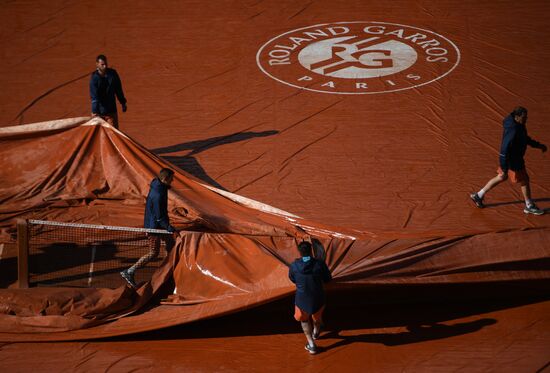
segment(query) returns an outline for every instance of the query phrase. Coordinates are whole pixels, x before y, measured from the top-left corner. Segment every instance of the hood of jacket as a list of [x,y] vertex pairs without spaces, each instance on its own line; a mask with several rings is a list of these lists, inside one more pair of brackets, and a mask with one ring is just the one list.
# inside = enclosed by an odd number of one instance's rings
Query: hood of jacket
[[151,190],[152,190],[159,193],[167,191],[169,188],[169,187],[161,182],[160,179],[156,178],[154,179],[153,179],[150,185]]
[[301,257],[300,259],[296,260],[296,266],[299,271],[304,274],[310,274],[313,272],[316,262],[317,261],[313,258],[312,257],[309,261],[305,262],[304,262]]
[[513,115],[511,114],[509,114],[503,121],[503,125],[504,129],[510,129],[515,127],[516,126],[521,125],[521,123],[516,122]]

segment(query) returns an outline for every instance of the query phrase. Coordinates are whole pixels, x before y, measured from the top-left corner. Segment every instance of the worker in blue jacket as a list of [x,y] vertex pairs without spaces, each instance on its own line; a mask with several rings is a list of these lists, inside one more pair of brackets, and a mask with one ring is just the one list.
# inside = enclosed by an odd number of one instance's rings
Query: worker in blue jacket
[[[174,175],[174,171],[168,168],[162,168],[158,177],[152,180],[146,202],[144,221],[144,227],[150,229],[162,229],[172,233],[177,231],[170,223],[168,213],[168,194]],[[137,287],[134,279],[134,275],[137,269],[142,268],[159,255],[160,251],[161,240],[165,241],[166,252],[170,251],[174,243],[171,235],[152,233],[148,233],[149,248],[149,252],[143,256],[132,266],[128,269],[119,273],[133,289]]]
[[314,258],[311,242],[303,241],[297,246],[301,257],[292,262],[289,269],[289,278],[296,286],[294,318],[301,323],[302,329],[306,337],[307,341],[305,348],[310,354],[317,354],[317,347],[314,340],[319,338],[323,323],[322,317],[325,307],[325,302],[324,283],[331,281],[332,277],[330,271],[324,261]]
[[123,113],[127,111],[127,101],[123,92],[121,80],[116,70],[108,67],[107,57],[103,54],[96,57],[96,71],[93,72],[90,79],[89,87],[92,106],[92,116],[98,116],[102,118],[118,129],[118,118],[116,102],[115,96],[121,104]]
[[547,151],[547,146],[534,140],[528,136],[526,125],[528,115],[527,110],[523,107],[516,107],[503,121],[503,135],[499,157],[499,167],[497,171],[497,175],[488,182],[479,192],[471,194],[470,197],[477,207],[484,208],[483,199],[486,193],[497,185],[509,178],[512,182],[520,185],[525,201],[524,213],[529,214],[540,215],[544,214],[544,210],[539,209],[532,200],[528,175],[525,166],[524,156],[528,145],[529,146],[540,149],[543,153]]

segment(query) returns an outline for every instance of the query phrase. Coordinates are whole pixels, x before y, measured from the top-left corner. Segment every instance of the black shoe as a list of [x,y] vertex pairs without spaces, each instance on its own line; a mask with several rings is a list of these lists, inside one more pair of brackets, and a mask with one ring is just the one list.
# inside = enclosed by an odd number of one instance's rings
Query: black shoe
[[472,193],[474,194],[470,194],[470,196],[471,200],[475,203],[478,208],[483,208],[485,207],[483,203],[483,199],[479,197],[477,193]]
[[305,348],[311,355],[315,354],[319,351],[317,351],[317,347],[314,345],[309,345],[309,343],[306,343]]
[[539,215],[543,215],[544,214],[544,210],[539,209],[535,204],[530,204],[524,208],[524,213],[529,214]]
[[138,288],[137,287],[137,284],[135,283],[133,274],[127,271],[128,270],[123,270],[125,271],[120,272],[121,277],[134,289]]

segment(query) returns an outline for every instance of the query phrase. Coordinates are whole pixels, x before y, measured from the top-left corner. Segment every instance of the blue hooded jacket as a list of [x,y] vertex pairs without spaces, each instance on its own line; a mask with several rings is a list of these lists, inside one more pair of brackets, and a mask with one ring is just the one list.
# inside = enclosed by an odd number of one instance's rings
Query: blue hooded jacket
[[123,92],[121,81],[117,72],[113,69],[107,67],[105,76],[101,76],[97,71],[97,70],[92,73],[89,86],[92,105],[92,113],[102,115],[116,113],[117,111],[115,96],[118,98],[119,102],[123,105],[127,102]]
[[331,281],[332,277],[330,271],[324,262],[314,258],[310,257],[309,261],[305,261],[301,258],[296,260],[290,265],[289,272],[289,277],[292,282],[296,284],[295,305],[309,314],[313,314],[320,310],[325,303],[325,296],[323,283]]
[[144,223],[144,227],[152,229],[165,229],[173,233],[175,230],[170,224],[167,210],[168,198],[168,191],[169,187],[161,182],[157,177],[150,183],[150,190],[147,197],[145,210]]
[[509,114],[503,121],[503,135],[499,157],[500,168],[504,171],[510,170],[517,171],[525,168],[524,156],[526,151],[527,145],[537,148],[541,147],[540,143],[532,139],[528,136],[526,126],[523,124],[516,122],[512,114]]

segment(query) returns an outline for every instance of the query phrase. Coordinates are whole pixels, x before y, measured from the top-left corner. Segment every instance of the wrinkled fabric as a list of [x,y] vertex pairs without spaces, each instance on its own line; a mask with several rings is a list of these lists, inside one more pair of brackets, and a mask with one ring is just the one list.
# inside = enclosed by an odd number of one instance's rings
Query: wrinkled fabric
[[[288,267],[298,256],[296,244],[306,237],[317,238],[325,249],[327,265],[333,275],[335,286],[364,286],[376,284],[426,285],[541,280],[550,278],[548,265],[550,232],[547,228],[449,236],[429,236],[363,232],[334,228],[302,219],[289,213],[206,186],[181,170],[153,155],[130,138],[97,117],[68,127],[64,122],[22,126],[19,131],[0,131],[2,171],[0,222],[5,232],[12,231],[16,218],[32,218],[114,224],[122,221],[140,227],[148,184],[161,167],[174,167],[176,172],[168,200],[170,220],[181,229],[175,248],[150,281],[133,293],[124,288],[75,290],[65,293],[59,289],[37,288],[25,290],[0,289],[0,340],[7,340],[54,340],[68,340],[78,338],[94,338],[131,333],[197,320],[249,308],[290,294],[295,290],[288,278]],[[148,303],[169,279],[173,279],[173,292],[157,306]],[[25,159],[24,178],[19,178],[17,158]],[[149,308],[145,314],[141,311],[146,304]],[[61,150],[54,153],[50,152],[51,147]],[[525,250],[524,242],[529,242],[529,250]]]
[[[535,372],[547,370],[550,347],[550,302],[517,301],[536,288],[548,295],[548,216],[524,215],[524,202],[519,187],[506,181],[483,198],[487,208],[477,210],[468,197],[494,176],[502,137],[502,119],[518,104],[529,108],[528,134],[544,144],[550,143],[550,37],[548,0],[512,1],[324,0],[135,2],[14,0],[1,3],[0,126],[19,130],[22,124],[88,115],[90,110],[88,83],[96,54],[105,52],[121,75],[131,106],[121,117],[121,130],[153,153],[190,174],[214,192],[217,205],[233,202],[299,220],[301,225],[330,248],[327,262],[337,278],[327,289],[326,335],[317,342],[324,352],[312,358],[304,349],[304,335],[293,317],[292,283],[286,282],[287,265],[297,257],[293,235],[269,232],[264,235],[223,234],[214,227],[228,227],[211,207],[204,208],[200,193],[190,186],[169,201],[170,220],[180,228],[197,231],[181,238],[185,243],[173,274],[179,279],[176,293],[160,302],[151,298],[140,312],[92,327],[55,333],[14,333],[9,337],[26,342],[0,344],[2,371],[287,371],[404,372]],[[155,162],[135,163],[144,153],[104,131],[91,130],[91,139],[102,137],[103,152],[93,146],[88,155],[99,163],[79,176],[99,176],[91,190],[80,190],[65,182],[49,181],[41,197],[35,176],[50,172],[51,161],[60,158],[60,173],[79,174],[70,167],[72,137],[56,126],[61,142],[44,124],[34,126],[32,137],[4,153],[7,142],[0,143],[0,196],[0,202],[0,287],[12,286],[17,276],[13,221],[17,217],[142,227],[147,185],[158,169]],[[440,35],[455,43],[461,58],[454,71],[430,83],[410,89],[376,94],[342,95],[309,91],[291,86],[301,75],[269,77],[258,67],[258,49],[280,34],[320,24],[353,20],[403,24]],[[550,155],[530,148],[524,155],[534,200],[541,209],[550,208]],[[390,76],[371,79],[367,87],[408,83],[405,75],[440,76],[437,64],[415,64],[403,72],[399,81]],[[63,310],[69,291],[57,301],[43,289],[31,303],[21,302],[21,308]],[[94,341],[87,339],[179,325],[144,335]],[[304,72],[318,87],[334,79],[303,68]],[[294,60],[309,43],[295,38],[295,51],[280,49],[276,58],[289,51]],[[31,342],[37,339],[82,339],[65,343]],[[287,38],[272,42],[291,49],[293,43]],[[187,214],[181,206],[187,193],[191,202]],[[236,313],[222,318],[191,322],[198,319]],[[84,163],[76,156],[74,161],[82,171]],[[224,263],[241,263],[228,271]],[[415,43],[413,49],[422,55],[424,49]],[[65,128],[74,127],[73,120],[64,121]],[[47,163],[33,157],[35,149]],[[496,293],[508,300],[495,302]]]

